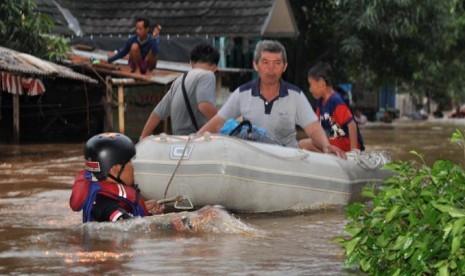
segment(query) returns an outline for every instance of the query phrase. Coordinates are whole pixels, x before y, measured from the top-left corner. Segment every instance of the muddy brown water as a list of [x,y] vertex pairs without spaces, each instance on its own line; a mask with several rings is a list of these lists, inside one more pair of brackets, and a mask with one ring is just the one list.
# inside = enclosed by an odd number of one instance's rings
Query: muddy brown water
[[[344,267],[342,251],[331,239],[342,234],[345,223],[343,208],[323,210],[314,213],[287,215],[232,215],[224,218],[223,224],[208,230],[195,233],[178,233],[171,231],[156,231],[148,227],[151,223],[143,219],[117,224],[81,224],[81,214],[72,212],[69,208],[68,203],[74,176],[82,167],[82,144],[42,144],[38,145],[0,145],[0,214],[1,218],[0,263],[0,274],[79,275],[122,274],[145,275],[149,274],[190,275],[359,275],[360,273]],[[464,158],[462,149],[449,143],[450,136],[457,127],[465,127],[441,123],[417,122],[397,122],[391,125],[375,124],[361,128],[368,150],[381,150],[389,152],[394,160],[407,160],[416,158],[408,152],[414,150],[424,153],[426,162],[430,164],[437,159],[450,159],[461,164]]]

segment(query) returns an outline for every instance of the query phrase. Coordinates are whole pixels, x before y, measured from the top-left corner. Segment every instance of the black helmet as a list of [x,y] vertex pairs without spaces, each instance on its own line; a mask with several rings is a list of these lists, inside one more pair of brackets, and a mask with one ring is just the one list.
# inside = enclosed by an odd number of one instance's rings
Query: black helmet
[[129,162],[134,157],[136,152],[135,147],[130,138],[122,134],[116,133],[104,133],[93,136],[86,142],[84,150],[84,155],[86,162],[86,169],[93,173],[94,176],[100,181],[104,180],[109,174],[110,170],[114,165],[119,164],[123,165]]

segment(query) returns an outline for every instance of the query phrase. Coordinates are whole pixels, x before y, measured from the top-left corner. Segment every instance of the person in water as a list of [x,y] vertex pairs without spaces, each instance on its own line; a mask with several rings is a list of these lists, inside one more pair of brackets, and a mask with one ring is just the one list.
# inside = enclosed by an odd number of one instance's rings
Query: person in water
[[[307,75],[308,81],[310,86],[309,89],[312,95],[316,100],[316,113],[320,121],[321,125],[325,131],[329,140],[330,144],[339,148],[346,152],[354,150],[364,150],[363,140],[350,108],[338,92],[337,94],[333,87],[335,83],[332,70],[329,64],[322,62],[317,62],[309,71]],[[317,150],[312,139],[308,138],[299,141],[299,146],[304,149],[316,151]]]
[[[153,215],[162,214],[165,207],[154,200],[144,200],[137,186],[134,182],[134,168],[131,160],[135,155],[136,151],[133,143],[129,137],[118,133],[103,133],[94,136],[87,141],[84,147],[85,169],[76,175],[69,203],[73,211],[83,211],[83,222],[111,222]],[[166,219],[161,217],[154,219],[154,226],[158,229],[164,229],[182,231],[196,231],[209,224],[213,218],[220,218],[222,210],[208,205],[195,212],[187,212],[180,216],[174,214]]]
[[116,133],[102,133],[94,136],[87,141],[84,147],[85,169],[76,175],[69,204],[73,211],[78,211],[83,210],[83,222],[96,221],[100,222],[109,221],[115,221],[129,219],[138,216],[142,217],[154,214],[159,214],[163,212],[164,206],[159,204],[154,200],[144,201],[137,186],[134,182],[134,168],[131,160],[135,155],[136,151],[133,143],[130,138],[122,134]]

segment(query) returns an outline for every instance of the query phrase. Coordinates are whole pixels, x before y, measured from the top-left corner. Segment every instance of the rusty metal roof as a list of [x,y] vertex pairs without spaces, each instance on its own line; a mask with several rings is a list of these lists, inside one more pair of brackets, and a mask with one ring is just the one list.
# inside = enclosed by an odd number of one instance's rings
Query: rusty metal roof
[[67,67],[43,60],[42,60],[30,55],[18,52],[14,50],[0,46],[0,71],[9,72],[15,74],[23,74],[35,76],[50,77],[57,77],[76,80],[96,84],[96,80],[85,75],[75,72]]

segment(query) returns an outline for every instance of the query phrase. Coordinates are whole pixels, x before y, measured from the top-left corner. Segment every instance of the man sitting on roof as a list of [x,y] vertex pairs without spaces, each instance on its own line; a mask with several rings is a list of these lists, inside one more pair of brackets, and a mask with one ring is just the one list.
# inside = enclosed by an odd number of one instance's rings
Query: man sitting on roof
[[131,36],[126,42],[124,48],[114,55],[108,58],[106,62],[111,63],[122,58],[129,53],[129,66],[131,67],[131,71],[140,74],[144,74],[154,69],[157,63],[157,58],[159,51],[158,47],[159,43],[157,39],[153,37],[149,33],[149,20],[145,18],[138,18],[136,21],[136,35]]

